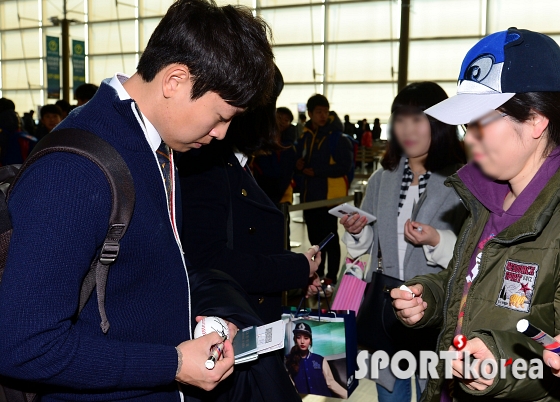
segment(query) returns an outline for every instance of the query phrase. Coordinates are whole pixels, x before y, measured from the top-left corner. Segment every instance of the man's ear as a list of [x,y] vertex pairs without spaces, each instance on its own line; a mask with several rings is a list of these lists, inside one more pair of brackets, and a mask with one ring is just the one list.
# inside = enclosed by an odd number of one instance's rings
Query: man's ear
[[165,99],[171,98],[191,87],[190,73],[187,66],[180,64],[172,64],[163,69],[161,77],[162,93]]

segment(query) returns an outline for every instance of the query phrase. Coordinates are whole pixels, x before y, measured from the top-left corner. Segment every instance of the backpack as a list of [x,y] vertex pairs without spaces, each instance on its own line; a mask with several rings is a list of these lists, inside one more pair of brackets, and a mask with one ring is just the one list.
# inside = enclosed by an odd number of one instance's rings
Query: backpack
[[[55,152],[66,152],[76,154],[86,158],[94,163],[102,170],[110,185],[112,197],[112,204],[107,234],[98,256],[93,261],[81,287],[79,302],[78,315],[82,310],[96,287],[98,302],[98,307],[101,318],[101,326],[103,333],[107,333],[110,326],[105,312],[105,291],[109,267],[117,258],[120,247],[119,243],[126,231],[132,216],[135,200],[135,191],[132,177],[127,165],[115,148],[105,141],[92,133],[77,129],[72,128],[55,130],[39,142],[23,165],[11,165],[0,167],[0,282],[5,267],[12,230],[11,220],[8,211],[7,201],[14,185],[26,169],[35,161],[45,155]],[[0,384],[0,402],[27,402],[38,401],[39,397],[35,394],[13,389]]]
[[334,157],[340,138],[345,138],[349,143],[352,148],[352,156],[353,154],[352,162],[350,170],[346,174],[348,182],[347,184],[349,189],[355,176],[356,162],[357,155],[358,149],[357,141],[348,134],[340,133],[340,135],[329,135],[329,150],[334,159]]

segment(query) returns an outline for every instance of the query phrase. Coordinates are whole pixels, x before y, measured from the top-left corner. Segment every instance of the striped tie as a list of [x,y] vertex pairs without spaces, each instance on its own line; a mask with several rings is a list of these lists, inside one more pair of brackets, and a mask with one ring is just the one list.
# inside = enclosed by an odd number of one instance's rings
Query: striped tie
[[172,170],[172,166],[170,154],[170,149],[162,140],[161,144],[156,153],[159,164],[163,175],[168,201],[168,207],[170,212],[172,212],[172,180],[171,176]]

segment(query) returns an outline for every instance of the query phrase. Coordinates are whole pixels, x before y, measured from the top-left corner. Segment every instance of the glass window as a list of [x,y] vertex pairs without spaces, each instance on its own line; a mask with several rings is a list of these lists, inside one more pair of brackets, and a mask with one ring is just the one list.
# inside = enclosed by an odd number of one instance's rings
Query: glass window
[[12,31],[4,32],[2,36],[2,58],[7,59],[40,58],[40,47],[42,44],[40,40],[38,29],[25,29],[27,30]]
[[253,9],[256,3],[256,0],[216,0],[216,3],[220,6],[232,4],[230,5],[242,5]]
[[136,71],[136,55],[115,55],[113,56],[93,56],[89,57],[90,77],[89,82],[99,85],[103,79],[113,77],[116,72],[122,72],[131,75]]
[[120,22],[98,23],[90,24],[90,33],[89,54],[103,54],[110,53],[135,52],[136,29],[134,21],[122,21]]
[[560,14],[560,3],[556,0],[486,0],[489,2],[488,13],[488,25],[489,33],[505,30],[514,26],[521,28],[533,30],[544,33],[549,32],[558,32],[558,17]]
[[408,76],[408,81],[429,80],[456,80],[458,77],[462,61],[468,51],[477,41],[473,39],[459,39],[457,40],[449,40],[411,41],[409,51]]
[[[328,41],[350,41],[363,40],[399,38],[400,16],[400,11],[399,7],[395,5],[393,1],[385,2],[376,1],[367,3],[356,3],[333,5],[328,6],[328,14],[329,18],[328,25]],[[391,26],[390,21],[391,11],[393,22],[393,33],[391,37]]]
[[[480,35],[484,33],[484,25],[482,22],[482,7],[485,7],[484,2],[480,1],[450,0],[412,0],[411,4],[410,19],[410,38]],[[400,15],[400,9],[396,13]],[[458,13],[460,9],[460,18]]]
[[333,84],[327,86],[327,94],[331,107],[342,119],[344,115],[348,114],[352,122],[365,118],[371,123],[374,118],[379,118],[383,122],[387,121],[390,115],[390,109],[394,96],[396,96],[396,84]]
[[23,113],[28,112],[31,110],[36,110],[34,117],[39,118],[37,111],[37,106],[44,104],[41,94],[41,90],[3,90],[2,96],[12,100],[15,104],[16,110],[21,117],[23,117]]
[[31,27],[39,27],[39,21],[38,0],[27,0],[11,1],[0,1],[0,29],[11,29]]
[[[46,26],[52,26],[50,20],[51,17],[57,17],[62,20],[63,16],[63,0],[42,0],[43,20],[43,24]],[[67,18],[83,22],[85,19],[85,7],[84,0],[67,0]],[[91,4],[92,0],[89,0]],[[114,5],[114,0],[112,4]],[[35,1],[36,5],[37,1]]]
[[141,21],[141,28],[140,33],[141,35],[139,43],[140,43],[140,49],[143,50],[145,49],[152,34],[157,26],[161,20],[160,18],[151,18],[149,19],[145,19]]
[[[330,45],[327,52],[328,58],[328,81],[389,81],[393,79],[397,79],[396,75],[392,77],[391,72],[392,64],[397,69],[398,65],[398,43],[391,44],[389,41],[384,43],[358,44]],[[391,55],[391,46],[393,46],[393,54]],[[393,55],[393,64],[390,62]]]
[[274,51],[276,63],[282,74],[285,82],[310,82],[323,80],[323,55],[322,46],[297,46],[293,47],[276,47]]
[[323,85],[294,85],[286,84],[283,89],[276,103],[278,107],[288,107],[292,112],[294,116],[294,123],[297,123],[298,109],[298,104],[306,104],[308,99],[314,94],[323,92]]
[[281,9],[266,10],[262,10],[260,14],[272,29],[273,39],[275,44],[323,42],[323,38],[324,16],[323,12],[324,6],[312,6],[308,7],[301,7]]
[[262,7],[281,6],[294,5],[303,4],[316,3],[320,3],[323,1],[321,0],[260,0],[260,6]]
[[136,9],[134,5],[134,0],[119,0],[116,5],[114,0],[88,0],[89,10],[89,16],[88,14],[89,21],[101,21],[125,19],[135,17]]
[[15,61],[3,61],[2,64],[3,89],[26,89],[30,86],[37,89],[40,88],[40,60],[36,59],[37,60]]
[[174,1],[175,0],[160,0],[156,1],[150,0],[139,0],[139,8],[140,16],[144,16],[148,17],[155,16],[163,16]]

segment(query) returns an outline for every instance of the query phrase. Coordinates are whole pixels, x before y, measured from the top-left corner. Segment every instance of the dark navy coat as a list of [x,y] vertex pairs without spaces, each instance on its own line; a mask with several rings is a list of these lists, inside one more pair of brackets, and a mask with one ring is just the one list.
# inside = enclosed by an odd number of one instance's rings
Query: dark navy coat
[[[182,155],[178,164],[181,183],[183,214],[182,240],[185,254],[194,266],[221,270],[232,276],[247,292],[257,313],[267,323],[281,318],[281,291],[306,287],[309,274],[309,264],[305,256],[284,250],[284,216],[257,184],[253,177],[240,165],[230,145],[224,142],[215,142],[197,151],[190,151]],[[232,235],[228,242],[228,216],[231,220]]]

